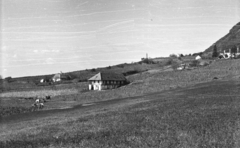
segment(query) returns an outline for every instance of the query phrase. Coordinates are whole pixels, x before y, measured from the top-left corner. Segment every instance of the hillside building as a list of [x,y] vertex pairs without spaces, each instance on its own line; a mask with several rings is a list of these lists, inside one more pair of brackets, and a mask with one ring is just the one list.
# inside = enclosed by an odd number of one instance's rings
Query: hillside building
[[118,88],[119,87],[126,84],[127,83],[127,79],[121,74],[113,73],[101,73],[101,72],[88,79],[89,85],[89,90],[102,90]]
[[52,79],[53,82],[58,82],[64,80],[70,80],[71,78],[71,76],[67,74],[60,72],[62,73],[58,73],[53,76]]
[[62,74],[58,73],[54,75],[52,79],[53,82],[57,82],[61,81],[61,75]]
[[197,55],[195,58],[195,60],[201,60],[202,59],[200,55]]
[[222,58],[227,59],[237,57],[235,56],[240,56],[240,54],[239,47],[237,47],[236,53],[233,53],[231,48],[229,49],[229,53],[228,51],[227,53],[225,49],[224,52],[219,54],[219,58]]

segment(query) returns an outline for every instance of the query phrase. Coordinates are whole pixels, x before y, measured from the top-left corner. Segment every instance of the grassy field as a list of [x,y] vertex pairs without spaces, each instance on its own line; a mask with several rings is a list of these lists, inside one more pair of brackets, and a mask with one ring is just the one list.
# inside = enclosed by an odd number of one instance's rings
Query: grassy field
[[[130,64],[125,63],[117,65],[99,68],[88,69],[84,70],[69,72],[63,73],[71,77],[71,80],[66,80],[61,82],[55,83],[56,85],[60,84],[66,84],[74,82],[72,81],[79,82],[85,82],[91,77],[99,72],[109,72],[122,73],[126,75],[129,75],[133,73],[136,73],[144,71],[161,66],[164,62],[163,63],[159,62],[155,64],[147,64],[143,63],[141,64],[137,62],[135,63],[128,63]],[[0,92],[13,91],[19,90],[18,91],[29,89],[29,90],[42,89],[46,88],[44,87],[48,87],[50,88],[56,86],[54,85],[49,87],[46,83],[45,85],[40,83],[40,80],[45,78],[49,79],[53,77],[55,75],[53,74],[49,75],[31,76],[12,78],[9,82],[0,79]]]
[[[239,81],[240,77],[240,59],[235,60],[221,60],[213,61],[209,66],[201,67],[192,70],[176,71],[165,71],[163,67],[152,67],[151,70],[131,75],[127,77],[131,84],[114,90],[98,91],[86,91],[88,84],[84,82],[41,87],[22,90],[17,90],[5,91],[0,94],[0,125],[0,147],[72,147],[177,147],[239,147],[238,140],[240,136],[238,129],[239,127],[239,107],[240,85]],[[31,97],[36,95],[42,97],[46,95],[51,95],[52,99],[45,103],[44,109],[39,112],[31,112],[30,107],[34,100],[27,100],[23,97]],[[19,117],[29,116],[26,120]]]
[[218,61],[214,62],[210,65],[205,67],[199,67],[193,70],[177,71],[168,71],[164,72],[150,73],[146,72],[129,76],[128,79],[131,83],[124,87],[119,88],[119,89],[103,91],[99,92],[87,92],[80,95],[76,94],[71,94],[71,98],[75,100],[79,103],[88,103],[98,101],[108,100],[127,97],[140,96],[144,94],[157,92],[176,88],[180,87],[184,87],[194,85],[200,83],[212,81],[215,77],[219,79],[230,79],[234,77],[240,77],[240,60],[227,60],[223,61]]
[[[52,86],[48,86],[36,88],[29,88],[31,89],[26,88],[23,90],[10,91],[4,92],[0,94],[0,117],[2,116],[6,116],[33,111],[32,109],[32,105],[35,101],[36,97],[41,98],[45,98],[45,96],[49,95],[51,96],[51,100],[46,100],[48,101],[44,103],[44,110],[60,108],[64,108],[76,105],[76,101],[74,101],[74,98],[69,99],[72,93],[73,94],[79,95],[84,92],[88,86],[88,83],[84,82],[80,83],[68,84],[63,84]],[[33,97],[33,99],[27,99],[25,98],[30,98],[28,97]]]
[[135,97],[135,103],[123,102],[100,106],[89,107],[85,109],[80,109],[62,113],[54,113],[44,117],[34,118],[31,120],[26,120],[15,122],[4,123],[4,121],[1,122],[0,131],[0,147],[105,147],[141,147],[145,148],[150,147],[182,147],[189,148],[212,147],[221,147],[236,148],[240,146],[240,132],[239,130],[240,126],[239,122],[240,112],[240,83],[239,79],[228,81],[214,81],[197,85],[196,86],[183,89],[178,89],[167,91],[160,93],[154,93],[140,97]]
[[[224,60],[214,61],[211,65],[203,67],[198,67],[192,70],[178,71],[164,71],[162,67],[155,68],[151,70],[144,72],[128,76],[127,78],[131,82],[129,85],[113,90],[99,91],[86,91],[88,84],[84,82],[79,83],[63,84],[52,86],[39,87],[38,89],[24,89],[27,90],[5,92],[1,93],[1,100],[0,109],[3,116],[6,112],[6,116],[7,115],[18,113],[22,111],[24,112],[29,111],[29,108],[34,101],[32,100],[24,101],[26,100],[20,100],[24,97],[33,97],[38,96],[43,97],[47,95],[52,95],[53,99],[45,104],[44,110],[54,109],[61,108],[67,108],[72,107],[79,104],[89,103],[107,100],[137,96],[140,96],[149,93],[160,92],[160,91],[190,86],[200,83],[212,81],[213,78],[222,79],[230,79],[234,77],[240,77],[240,59],[236,60]],[[18,104],[14,103],[19,98]],[[17,110],[11,113],[11,109]],[[10,104],[11,108],[6,105]],[[151,71],[155,70],[155,72]]]

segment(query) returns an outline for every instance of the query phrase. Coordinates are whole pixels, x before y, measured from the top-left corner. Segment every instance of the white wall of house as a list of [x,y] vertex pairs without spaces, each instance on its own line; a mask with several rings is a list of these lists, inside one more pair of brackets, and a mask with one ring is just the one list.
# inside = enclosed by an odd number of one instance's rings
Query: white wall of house
[[196,56],[195,60],[200,60],[201,58],[201,56],[197,55],[199,56]]
[[103,81],[105,82],[101,81],[91,81],[89,85],[89,90],[98,90],[111,89],[116,88],[124,84],[124,82],[122,81]]
[[93,90],[102,90],[102,86],[103,82],[101,81],[92,81],[90,85],[89,83],[89,90],[92,90],[93,87]]
[[59,78],[54,78],[53,79],[52,78],[53,82],[57,82],[62,80]]

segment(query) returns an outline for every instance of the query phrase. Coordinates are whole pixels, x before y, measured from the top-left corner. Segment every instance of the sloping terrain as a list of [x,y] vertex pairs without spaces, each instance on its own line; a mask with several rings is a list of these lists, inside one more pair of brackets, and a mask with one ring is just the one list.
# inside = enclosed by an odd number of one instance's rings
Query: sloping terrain
[[240,107],[240,83],[239,79],[234,79],[229,81],[215,81],[199,84],[192,87],[167,91],[159,93],[154,93],[138,97],[122,99],[121,101],[112,101],[101,104],[97,104],[63,112],[54,112],[46,114],[37,114],[33,117],[27,120],[24,118],[7,123],[1,122],[0,125],[0,147],[94,147],[141,147],[145,148],[150,147],[184,147],[188,148],[213,147],[240,147],[239,135],[240,121],[239,123]]
[[227,34],[223,37],[214,43],[214,44],[204,51],[205,53],[212,52],[215,44],[217,47],[218,52],[223,52],[224,50],[228,51],[229,49],[234,47],[235,46],[239,46],[240,49],[240,22],[238,23],[234,26],[231,29],[228,34]]
[[[131,83],[128,85],[117,89],[102,91],[83,91],[88,88],[88,84],[86,83],[71,84],[54,87],[46,87],[44,91],[44,89],[31,91],[25,91],[7,92],[1,93],[1,98],[0,110],[2,114],[11,114],[5,104],[12,107],[19,107],[20,105],[28,109],[35,100],[24,100],[23,97],[32,97],[36,95],[44,96],[47,95],[52,95],[53,98],[45,103],[44,110],[48,110],[66,108],[70,108],[76,105],[80,105],[80,104],[97,102],[122,98],[138,96],[144,95],[149,93],[153,93],[160,92],[166,90],[178,88],[182,88],[195,85],[200,83],[209,82],[215,79],[221,79],[227,80],[240,77],[240,59],[236,59],[234,60],[217,60],[212,62],[209,66],[201,67],[192,70],[176,71],[154,71],[156,72],[149,71],[128,76],[127,78]],[[20,99],[18,105],[16,106],[16,99]]]
[[[130,64],[124,63],[122,64],[105,67],[88,69],[84,70],[75,71],[64,73],[66,75],[70,76],[70,79],[59,82],[54,83],[54,85],[63,84],[73,83],[80,82],[84,82],[99,72],[110,72],[121,73],[127,76],[133,74],[145,71],[149,69],[150,69],[162,66],[160,61],[158,64],[148,64],[142,63],[144,64],[136,63],[128,63]],[[0,92],[3,91],[17,90],[32,89],[37,89],[41,88],[38,86],[46,86],[50,85],[48,83],[44,84],[41,84],[40,81],[42,79],[50,79],[52,78],[54,74],[49,74],[51,75],[28,76],[24,77],[11,78],[8,83],[6,80],[0,80]]]

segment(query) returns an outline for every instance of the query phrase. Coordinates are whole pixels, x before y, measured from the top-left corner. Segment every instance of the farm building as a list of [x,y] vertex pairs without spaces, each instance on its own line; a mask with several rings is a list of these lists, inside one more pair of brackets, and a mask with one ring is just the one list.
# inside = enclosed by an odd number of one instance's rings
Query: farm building
[[195,58],[195,60],[199,60],[202,59],[200,55],[197,55]]
[[58,73],[54,75],[52,79],[54,83],[55,82],[61,81],[61,75],[62,74]]
[[40,81],[40,83],[48,83],[52,81],[51,78],[45,77],[46,78],[42,78]]
[[119,87],[126,84],[127,83],[127,79],[121,74],[113,73],[101,73],[101,72],[88,79],[89,83],[89,90],[100,90],[111,89]]
[[227,53],[225,49],[224,52],[219,54],[219,55],[220,60],[222,58],[227,59],[236,57],[240,55],[239,47],[237,47],[236,53],[232,52],[232,49],[229,49],[229,53],[228,51]]
[[67,74],[62,73],[58,73],[54,75],[52,79],[54,81],[52,82],[57,82],[63,80],[70,80],[71,78],[71,76]]

